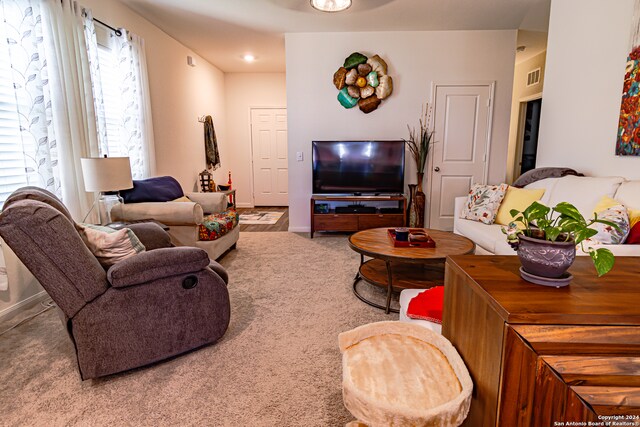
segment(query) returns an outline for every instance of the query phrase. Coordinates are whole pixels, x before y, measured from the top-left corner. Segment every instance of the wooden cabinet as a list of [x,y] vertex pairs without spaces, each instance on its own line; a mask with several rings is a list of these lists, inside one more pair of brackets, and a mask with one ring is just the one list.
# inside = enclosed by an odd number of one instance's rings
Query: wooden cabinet
[[313,219],[314,223],[314,231],[354,231],[358,230],[358,215],[336,214],[329,213],[331,214],[321,214],[315,215]]
[[[310,209],[311,213],[311,239],[315,231],[340,231],[353,232],[367,229],[385,227],[400,227],[405,225],[406,211],[406,198],[403,196],[312,196]],[[396,212],[391,213],[378,210],[374,213],[336,213],[333,209],[327,213],[320,213],[316,212],[316,203],[339,202],[365,203],[370,202],[384,202],[392,201],[397,202]]]
[[466,256],[448,258],[445,276],[445,301],[442,332],[456,347],[466,364],[474,382],[473,400],[465,426],[551,426],[560,422],[602,422],[601,416],[619,415],[626,418],[627,425],[640,425],[640,293],[637,288],[640,266],[636,258],[617,258],[614,271],[599,279],[588,257],[579,257],[570,270],[574,277],[569,287],[557,289],[534,285],[522,280],[518,274],[519,262],[518,257]]
[[358,230],[362,230],[374,228],[387,227],[402,227],[404,224],[404,218],[402,214],[362,214],[358,216]]

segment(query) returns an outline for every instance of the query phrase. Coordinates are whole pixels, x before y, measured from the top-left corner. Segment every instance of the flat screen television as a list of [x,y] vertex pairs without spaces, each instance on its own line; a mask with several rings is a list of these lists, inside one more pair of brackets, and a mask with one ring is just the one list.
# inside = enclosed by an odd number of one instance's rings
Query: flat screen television
[[385,193],[400,194],[404,192],[405,141],[312,141],[313,194],[380,194]]

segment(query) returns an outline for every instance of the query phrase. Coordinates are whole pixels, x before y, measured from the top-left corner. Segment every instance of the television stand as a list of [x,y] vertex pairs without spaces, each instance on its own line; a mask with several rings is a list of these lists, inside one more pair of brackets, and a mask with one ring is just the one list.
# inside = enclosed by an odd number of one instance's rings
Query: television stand
[[[313,195],[310,201],[310,208],[311,224],[310,237],[313,238],[314,233],[318,231],[329,231],[352,232],[373,228],[388,227],[401,227],[406,225],[406,215],[407,201],[405,195],[387,196],[327,196]],[[331,210],[327,213],[316,213],[315,210],[316,203],[321,203],[334,201],[373,202],[391,201],[398,201],[398,213],[383,213],[378,210],[374,213],[336,213],[335,210]]]

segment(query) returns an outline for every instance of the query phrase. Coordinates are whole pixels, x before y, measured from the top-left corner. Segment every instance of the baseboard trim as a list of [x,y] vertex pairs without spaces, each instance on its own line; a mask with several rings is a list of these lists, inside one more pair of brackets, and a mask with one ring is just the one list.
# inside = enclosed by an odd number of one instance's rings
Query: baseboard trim
[[0,311],[0,321],[7,319],[14,316],[18,312],[26,309],[33,305],[46,299],[48,296],[47,291],[43,290],[42,291],[15,304]]
[[235,205],[239,208],[254,208],[254,205],[251,203],[238,203]]
[[291,227],[291,225],[288,229],[288,232],[299,233],[306,233],[310,232],[310,227],[304,227],[306,226],[298,227]]

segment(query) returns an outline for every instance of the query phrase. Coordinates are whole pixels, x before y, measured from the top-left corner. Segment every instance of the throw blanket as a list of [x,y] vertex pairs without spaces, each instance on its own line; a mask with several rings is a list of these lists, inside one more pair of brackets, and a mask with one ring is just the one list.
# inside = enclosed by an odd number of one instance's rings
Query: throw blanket
[[206,163],[207,169],[211,169],[216,170],[220,165],[220,160],[216,136],[212,117],[209,115],[205,117],[204,128],[204,139],[206,158]]
[[522,188],[531,183],[548,178],[557,178],[569,175],[580,176],[585,176],[570,168],[550,167],[544,168],[537,168],[529,171],[520,176],[513,184],[513,187]]

